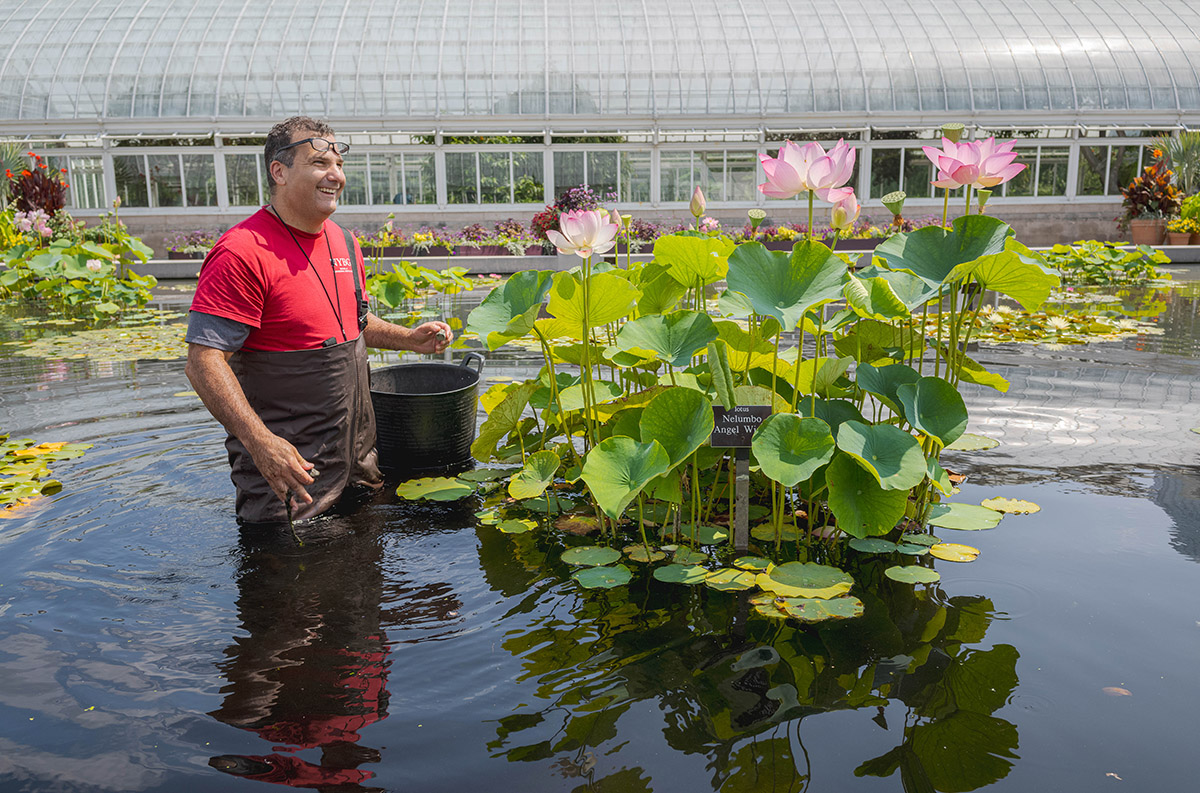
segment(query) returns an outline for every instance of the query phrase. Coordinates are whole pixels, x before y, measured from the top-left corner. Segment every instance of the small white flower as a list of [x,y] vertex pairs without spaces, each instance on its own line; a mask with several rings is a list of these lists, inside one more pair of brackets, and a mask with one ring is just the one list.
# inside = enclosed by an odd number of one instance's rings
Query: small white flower
[[86,266],[88,270],[98,273],[103,269],[103,262],[98,259],[87,259]]

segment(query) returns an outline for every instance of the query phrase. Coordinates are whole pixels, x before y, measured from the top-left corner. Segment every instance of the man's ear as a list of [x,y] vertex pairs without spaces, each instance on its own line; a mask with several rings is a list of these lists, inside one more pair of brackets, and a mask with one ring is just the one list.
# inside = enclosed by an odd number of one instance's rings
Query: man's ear
[[289,169],[283,163],[278,160],[273,160],[269,165],[268,170],[276,185],[281,185],[286,184],[286,176]]

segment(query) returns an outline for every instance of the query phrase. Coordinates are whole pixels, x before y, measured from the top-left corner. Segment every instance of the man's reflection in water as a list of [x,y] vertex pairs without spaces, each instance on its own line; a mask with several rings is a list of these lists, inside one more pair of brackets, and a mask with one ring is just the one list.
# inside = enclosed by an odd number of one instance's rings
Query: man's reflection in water
[[[227,755],[212,758],[208,763],[218,770],[250,779],[326,791],[380,791],[362,784],[375,775],[359,766],[381,761],[379,750],[359,745],[360,730],[387,717],[388,648],[381,622],[383,592],[382,539],[379,533],[348,534],[331,541],[296,546],[284,531],[242,528],[243,557],[239,571],[239,614],[246,636],[236,637],[220,667],[228,681],[222,706],[210,714],[220,721],[255,733],[271,744],[271,754],[249,756]],[[320,748],[320,760],[312,763],[295,753]]]

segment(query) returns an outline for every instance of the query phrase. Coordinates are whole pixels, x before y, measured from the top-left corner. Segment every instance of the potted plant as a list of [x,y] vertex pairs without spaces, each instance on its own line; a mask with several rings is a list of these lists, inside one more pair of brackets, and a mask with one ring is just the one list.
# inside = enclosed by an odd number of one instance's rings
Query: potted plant
[[1191,231],[1188,244],[1195,245],[1200,245],[1200,193],[1188,197],[1182,201],[1180,213],[1182,218],[1191,221],[1193,225]]
[[167,258],[173,260],[203,259],[216,242],[219,236],[218,232],[206,230],[194,230],[190,231],[176,231],[164,238],[164,242],[167,248]]
[[1147,167],[1122,190],[1125,213],[1118,226],[1129,228],[1133,243],[1155,245],[1162,243],[1167,218],[1179,211],[1181,200],[1180,190],[1172,184],[1172,171],[1159,161]]
[[1195,226],[1195,222],[1190,219],[1180,217],[1169,220],[1166,226],[1167,244],[1172,245],[1185,245],[1189,244],[1189,240]]

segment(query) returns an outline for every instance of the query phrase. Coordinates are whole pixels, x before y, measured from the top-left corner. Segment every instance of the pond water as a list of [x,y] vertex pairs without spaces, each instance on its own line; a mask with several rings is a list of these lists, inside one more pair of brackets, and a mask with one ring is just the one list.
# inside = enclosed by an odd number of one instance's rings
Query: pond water
[[[1041,513],[1008,517],[992,532],[938,534],[982,549],[972,564],[937,562],[941,583],[916,589],[883,579],[884,563],[866,558],[853,569],[867,613],[860,619],[818,629],[756,618],[743,595],[663,584],[643,574],[614,591],[582,591],[558,558],[563,545],[546,534],[506,535],[475,523],[475,501],[417,505],[387,496],[311,530],[304,548],[284,536],[243,531],[236,525],[221,432],[189,390],[181,361],[30,360],[0,347],[0,428],[16,437],[93,443],[84,458],[55,464],[64,491],[0,521],[0,791],[252,791],[272,783],[323,790],[460,791],[481,783],[500,791],[1060,791],[1193,789],[1200,765],[1192,744],[1200,703],[1200,467],[1199,364],[1196,290],[1162,292],[1161,335],[1062,349],[1009,345],[984,348],[978,357],[1013,381],[1009,394],[970,390],[971,430],[1002,441],[991,452],[947,454],[950,467],[970,475],[959,501],[1002,495],[1037,502]],[[497,356],[487,371],[493,378],[527,372],[522,356]]]

